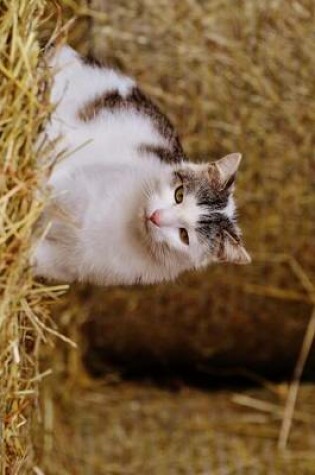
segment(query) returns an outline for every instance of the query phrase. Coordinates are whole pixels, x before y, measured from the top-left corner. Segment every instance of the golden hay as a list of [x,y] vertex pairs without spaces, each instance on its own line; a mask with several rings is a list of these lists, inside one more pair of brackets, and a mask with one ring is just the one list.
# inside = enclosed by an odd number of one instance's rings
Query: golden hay
[[38,422],[34,416],[34,410],[38,404],[38,384],[49,371],[41,375],[39,369],[39,356],[42,344],[50,341],[49,334],[57,332],[49,321],[49,306],[60,292],[60,288],[48,288],[33,281],[29,261],[31,250],[31,239],[33,227],[43,207],[43,202],[35,193],[45,173],[45,159],[46,151],[44,145],[35,147],[41,129],[50,112],[45,85],[47,81],[46,72],[39,68],[40,50],[37,38],[45,1],[40,0],[3,0],[0,7],[1,22],[0,27],[0,92],[1,128],[0,154],[1,158],[0,179],[0,396],[0,461],[2,474],[26,473],[28,467],[34,466],[33,440],[32,431]]

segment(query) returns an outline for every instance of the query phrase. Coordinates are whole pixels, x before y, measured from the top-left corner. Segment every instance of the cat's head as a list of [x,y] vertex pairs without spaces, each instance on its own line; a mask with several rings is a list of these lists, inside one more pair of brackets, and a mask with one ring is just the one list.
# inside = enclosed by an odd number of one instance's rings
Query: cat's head
[[157,181],[147,192],[147,199],[144,215],[146,236],[152,253],[158,256],[176,256],[176,261],[182,263],[185,268],[200,268],[211,262],[231,262],[239,264],[247,264],[252,260],[242,244],[240,230],[236,222],[235,206],[233,196],[235,176],[241,159],[241,154],[234,153],[212,163],[196,164],[185,162],[169,171],[168,180],[162,179]]

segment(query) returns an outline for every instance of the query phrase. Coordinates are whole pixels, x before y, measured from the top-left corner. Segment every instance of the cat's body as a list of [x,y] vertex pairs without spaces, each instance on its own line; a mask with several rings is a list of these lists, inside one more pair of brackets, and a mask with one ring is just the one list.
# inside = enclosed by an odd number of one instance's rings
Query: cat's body
[[110,69],[87,64],[70,47],[63,47],[55,54],[51,64],[56,73],[50,99],[57,106],[45,131],[50,141],[57,140],[56,153],[64,149],[71,153],[56,165],[49,181],[53,191],[52,199],[43,215],[42,223],[51,224],[45,238],[40,241],[35,253],[35,270],[38,275],[67,282],[84,281],[107,285],[114,284],[151,283],[173,279],[184,270],[201,267],[212,261],[228,260],[243,263],[250,260],[240,241],[239,231],[234,222],[234,204],[232,196],[232,183],[240,158],[236,153],[216,163],[198,165],[190,163],[186,159],[176,132],[166,117],[143,94],[131,79]]

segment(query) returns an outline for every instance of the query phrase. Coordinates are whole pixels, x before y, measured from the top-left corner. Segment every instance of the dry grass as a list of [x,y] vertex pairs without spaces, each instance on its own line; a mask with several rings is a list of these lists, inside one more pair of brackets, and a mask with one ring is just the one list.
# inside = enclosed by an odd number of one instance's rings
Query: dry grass
[[38,384],[49,372],[48,368],[42,375],[39,366],[39,357],[42,345],[50,342],[49,334],[56,331],[49,319],[49,307],[60,292],[59,288],[48,288],[33,281],[29,261],[31,250],[31,239],[33,227],[43,207],[43,200],[34,194],[47,171],[45,164],[46,151],[44,144],[35,148],[42,125],[49,115],[46,87],[47,79],[45,71],[37,67],[41,56],[37,37],[37,33],[43,12],[44,2],[40,0],[4,0],[0,7],[1,20],[0,29],[0,90],[1,130],[0,153],[1,158],[0,179],[0,422],[0,458],[2,474],[26,473],[28,467],[34,466],[33,437],[32,432],[39,422],[35,414],[35,409],[38,404]]

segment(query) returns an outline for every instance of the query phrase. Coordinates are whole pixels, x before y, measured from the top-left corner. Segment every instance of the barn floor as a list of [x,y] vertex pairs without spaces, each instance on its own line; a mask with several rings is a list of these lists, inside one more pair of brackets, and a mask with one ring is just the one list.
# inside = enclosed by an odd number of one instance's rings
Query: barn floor
[[39,465],[45,474],[72,475],[170,475],[184,474],[199,475],[229,475],[233,474],[252,475],[302,475],[315,474],[315,412],[314,385],[305,385],[300,389],[299,406],[296,411],[288,450],[280,453],[276,448],[286,390],[286,386],[267,386],[261,389],[204,391],[180,385],[173,389],[159,388],[149,383],[117,382],[106,383],[87,380],[73,386],[53,385],[53,391],[47,388],[44,400],[46,434],[40,437],[42,459]]

